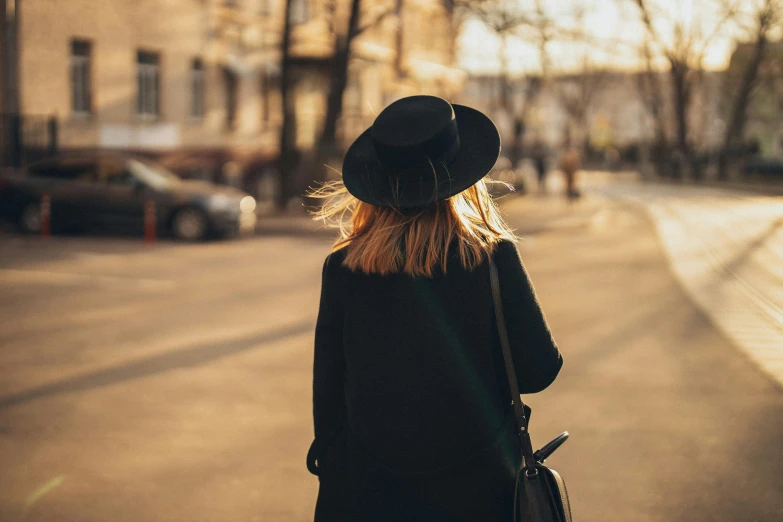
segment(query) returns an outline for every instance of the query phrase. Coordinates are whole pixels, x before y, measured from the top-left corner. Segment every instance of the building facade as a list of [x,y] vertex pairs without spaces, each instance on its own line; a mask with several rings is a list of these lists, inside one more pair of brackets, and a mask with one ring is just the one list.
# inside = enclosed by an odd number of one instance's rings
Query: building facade
[[[455,66],[455,30],[452,15],[441,0],[365,0],[362,5],[359,25],[361,32],[353,42],[340,133],[344,144],[352,140],[369,125],[382,107],[403,96],[416,93],[425,93],[448,97],[454,96],[460,91],[466,74]],[[331,74],[329,60],[333,49],[335,33],[345,31],[350,12],[351,0],[311,0],[307,5],[317,15],[295,28],[292,52],[299,68],[297,99],[307,100],[298,119],[300,144],[304,147],[313,146],[326,105],[326,88]]]
[[[525,111],[525,140],[528,147],[536,138],[540,139],[553,149],[561,149],[567,133],[574,142],[587,145],[599,152],[611,147],[619,149],[636,148],[643,149],[654,141],[655,124],[639,87],[640,73],[630,72],[598,71],[590,73],[594,77],[586,77],[576,74],[552,76],[543,83],[534,76],[511,80],[509,88],[512,116],[503,107],[501,96],[502,82],[498,76],[473,76],[466,81],[461,98],[465,103],[480,108],[493,116],[503,136],[504,150],[506,155],[513,138],[513,117],[523,114],[524,100],[529,99],[531,105]],[[721,118],[721,91],[723,72],[704,72],[694,88],[689,117],[689,141],[700,151],[714,150],[719,144],[722,137]],[[669,141],[674,142],[676,121],[668,72],[656,73],[661,86],[665,132]],[[583,121],[579,122],[568,111],[563,98],[563,93],[570,94],[571,100],[582,98]],[[589,90],[589,96],[584,92],[579,92],[580,88]],[[532,89],[535,94],[529,97],[527,91]]]
[[57,118],[59,149],[117,149],[170,155],[193,151],[231,156],[273,157],[279,114],[275,81],[278,52],[272,24],[275,12],[270,2],[256,1],[239,10],[237,3],[218,0],[151,0],[96,2],[85,0],[17,0],[19,61],[18,76],[20,113],[27,116],[43,115]]
[[[203,176],[225,182],[258,174],[274,165],[282,120],[279,87],[281,59],[280,44],[286,0],[114,0],[106,3],[87,0],[2,0],[15,8],[18,52],[18,112],[24,115],[52,116],[57,119],[59,149],[117,149],[153,153],[178,170],[203,171]],[[339,136],[346,142],[362,131],[385,104],[407,93],[424,92],[450,96],[459,89],[463,73],[454,68],[454,38],[451,14],[440,0],[365,0],[362,5],[360,26],[364,29],[354,42]],[[335,35],[346,27],[351,0],[290,0],[293,26],[291,51],[295,72],[297,145],[304,150],[313,147],[324,115]],[[8,77],[0,85],[8,92]]]
[[[752,92],[747,112],[747,121],[743,138],[747,142],[757,147],[760,154],[766,157],[783,158],[783,41],[767,42],[766,54],[760,65],[756,87]],[[726,74],[724,86],[724,103],[722,107],[723,116],[727,124],[731,116],[732,104],[740,86],[745,69],[752,56],[754,43],[741,43],[734,50]]]

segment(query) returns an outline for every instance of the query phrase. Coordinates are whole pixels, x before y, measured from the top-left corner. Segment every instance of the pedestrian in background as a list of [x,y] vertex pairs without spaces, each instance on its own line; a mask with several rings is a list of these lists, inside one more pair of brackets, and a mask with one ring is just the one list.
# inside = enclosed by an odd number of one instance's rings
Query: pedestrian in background
[[605,151],[604,156],[605,162],[607,169],[615,173],[619,168],[621,160],[621,156],[617,148],[613,146],[609,146]]
[[320,305],[315,333],[313,392],[314,439],[307,457],[308,469],[320,479],[315,522],[423,522],[511,520],[520,450],[494,311],[488,261],[492,258],[499,272],[502,300],[521,393],[537,393],[553,383],[563,362],[515,245],[515,238],[488,193],[486,177],[500,153],[500,136],[493,122],[481,112],[431,96],[412,96],[396,101],[381,112],[372,126],[353,143],[344,159],[342,180],[326,184],[312,195],[327,199],[316,217],[342,224],[338,240],[323,266]]
[[565,177],[566,185],[566,196],[569,200],[578,198],[581,195],[575,186],[575,180],[577,171],[581,168],[581,161],[580,154],[576,147],[571,144],[570,140],[566,140],[565,149],[560,159],[559,167]]
[[547,163],[547,150],[546,146],[539,136],[535,138],[532,150],[532,156],[537,175],[539,192],[544,193],[546,192],[545,182],[546,178]]

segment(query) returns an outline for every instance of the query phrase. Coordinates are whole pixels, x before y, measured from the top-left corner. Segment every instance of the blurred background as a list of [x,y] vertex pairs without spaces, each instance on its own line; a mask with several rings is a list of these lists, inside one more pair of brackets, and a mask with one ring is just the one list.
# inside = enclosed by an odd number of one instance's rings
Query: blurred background
[[406,95],[432,94],[482,110],[492,117],[502,134],[502,155],[490,176],[515,188],[494,190],[502,209],[522,240],[519,247],[566,360],[563,373],[552,389],[533,397],[533,433],[538,446],[568,428],[573,437],[550,461],[568,479],[575,516],[581,520],[783,521],[783,124],[783,2],[774,0],[475,0],[0,0],[0,520],[229,520],[310,521],[318,485],[303,465],[312,434],[310,407],[312,340],[322,264],[335,234],[309,218],[307,188],[338,177],[343,152],[386,105]]

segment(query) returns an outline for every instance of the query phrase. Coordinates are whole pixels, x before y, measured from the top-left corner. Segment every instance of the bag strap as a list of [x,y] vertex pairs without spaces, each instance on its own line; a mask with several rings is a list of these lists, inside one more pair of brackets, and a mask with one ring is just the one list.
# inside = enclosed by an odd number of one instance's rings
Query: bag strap
[[517,378],[509,342],[500,293],[498,271],[491,256],[489,260],[490,279],[493,297],[495,314],[498,332],[504,358],[505,366],[512,398],[521,446],[521,451],[526,472],[530,476],[537,474],[532,446],[528,428],[528,421],[525,414],[525,406],[522,401],[517,382]]

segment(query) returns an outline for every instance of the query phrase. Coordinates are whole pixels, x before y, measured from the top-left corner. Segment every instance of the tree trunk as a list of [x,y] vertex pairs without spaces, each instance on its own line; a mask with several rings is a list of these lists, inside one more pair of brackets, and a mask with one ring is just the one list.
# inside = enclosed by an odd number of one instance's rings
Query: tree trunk
[[[681,178],[683,177],[683,167],[687,166],[693,168],[695,167],[695,159],[688,140],[688,110],[690,106],[690,87],[687,76],[688,72],[688,68],[687,64],[676,61],[671,61],[670,73],[673,85],[674,93],[674,106],[676,126],[676,134],[677,148],[681,156],[679,164],[680,168],[674,175]],[[698,174],[694,172],[695,177]]]
[[296,115],[293,92],[294,82],[293,82],[290,51],[291,37],[291,7],[294,0],[286,0],[283,30],[281,45],[281,79],[280,84],[283,121],[280,130],[280,154],[278,160],[278,172],[279,180],[275,203],[278,210],[283,210],[293,195],[294,177],[299,156],[296,149]]
[[327,101],[327,108],[322,131],[318,142],[315,161],[314,175],[319,182],[325,179],[324,161],[337,152],[336,134],[337,130],[337,123],[342,113],[344,92],[348,82],[348,69],[350,58],[351,44],[358,31],[358,25],[361,8],[361,0],[352,0],[350,16],[347,31],[344,35],[338,35],[336,39],[334,53],[331,64],[331,79]]
[[395,35],[395,48],[396,52],[395,61],[395,69],[398,79],[403,78],[406,74],[403,68],[404,37],[403,20],[403,7],[404,0],[396,0],[395,7],[395,12],[397,19],[397,29]]
[[729,124],[726,131],[718,162],[718,179],[723,180],[727,179],[730,164],[737,158],[733,149],[743,137],[745,125],[747,120],[747,111],[751,94],[757,79],[759,69],[765,53],[767,41],[765,34],[760,34],[755,44],[753,54],[746,67],[733,106]]
[[508,44],[506,34],[501,34],[502,46],[500,54],[501,76],[501,107],[506,114],[511,120],[512,113],[511,106],[510,86],[508,65],[507,46]]
[[647,65],[647,69],[639,78],[639,87],[646,107],[653,119],[654,123],[654,138],[651,158],[655,171],[658,176],[670,176],[671,172],[666,160],[668,156],[668,147],[662,101],[663,97],[659,75],[651,68],[648,55]]
[[501,130],[501,133],[510,131],[512,139],[511,145],[508,149],[509,153],[508,158],[511,164],[511,169],[516,169],[518,163],[521,158],[522,152],[522,142],[524,130],[524,121],[516,113],[514,105],[509,74],[508,51],[508,42],[507,33],[502,33],[501,38],[502,46],[500,54],[500,86],[501,90],[500,102],[502,110],[504,114],[504,120],[510,124]]
[[583,163],[587,162],[590,157],[591,147],[591,140],[588,121],[587,118],[587,106],[583,105],[580,109],[580,113],[578,116],[578,125],[581,133],[582,143],[581,143]]

